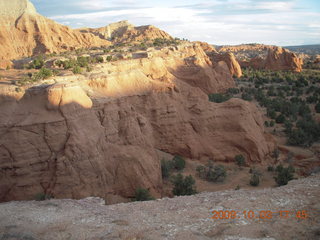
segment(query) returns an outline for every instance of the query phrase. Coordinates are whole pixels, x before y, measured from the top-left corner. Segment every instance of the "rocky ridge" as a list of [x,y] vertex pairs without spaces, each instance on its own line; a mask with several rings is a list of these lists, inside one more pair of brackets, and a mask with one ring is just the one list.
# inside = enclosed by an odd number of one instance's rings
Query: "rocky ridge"
[[1,42],[0,49],[0,67],[5,68],[12,65],[11,60],[22,58],[39,54],[52,53],[57,53],[69,50],[72,50],[83,47],[102,46],[106,46],[111,45],[109,41],[100,38],[90,33],[82,33],[78,30],[74,30],[68,27],[57,23],[37,13],[31,2],[27,0],[14,0],[10,1],[0,0],[0,23],[1,27],[0,32],[0,38]]
[[85,32],[92,33],[100,37],[111,41],[115,44],[124,43],[140,43],[146,41],[146,40],[150,41],[157,39],[169,39],[167,40],[173,39],[169,34],[152,25],[140,26],[135,26],[131,24],[127,20],[114,23],[110,24],[105,27],[99,28],[89,28],[81,29],[81,32]]
[[179,154],[186,157],[201,159],[206,162],[208,158],[223,161],[232,161],[236,154],[244,154],[250,162],[262,162],[275,147],[269,135],[265,134],[261,114],[253,103],[235,99],[219,104],[209,102],[206,93],[222,92],[235,85],[227,65],[223,60],[214,65],[198,44],[186,44],[175,47],[169,47],[153,52],[149,58],[125,60],[97,65],[93,71],[85,76],[79,75],[53,78],[47,85],[29,86],[21,92],[16,92],[14,86],[1,88],[0,115],[0,168],[2,173],[0,177],[0,201],[31,199],[38,193],[44,193],[59,198],[81,198],[89,196],[97,196],[107,199],[111,196],[133,197],[136,188],[141,187],[148,188],[155,197],[161,196],[162,188],[160,161],[156,153],[156,149],[173,154]]

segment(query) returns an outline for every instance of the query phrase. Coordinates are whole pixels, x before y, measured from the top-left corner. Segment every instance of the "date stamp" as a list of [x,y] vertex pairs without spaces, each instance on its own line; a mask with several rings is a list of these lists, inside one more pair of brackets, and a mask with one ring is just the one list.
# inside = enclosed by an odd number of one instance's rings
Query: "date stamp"
[[261,210],[257,211],[249,210],[240,211],[232,210],[221,210],[219,211],[215,210],[211,212],[212,214],[211,219],[217,220],[226,219],[252,219],[269,220],[275,217],[277,217],[283,219],[293,218],[298,219],[307,219],[309,216],[306,210],[301,210],[296,211],[284,210],[273,211],[269,210]]

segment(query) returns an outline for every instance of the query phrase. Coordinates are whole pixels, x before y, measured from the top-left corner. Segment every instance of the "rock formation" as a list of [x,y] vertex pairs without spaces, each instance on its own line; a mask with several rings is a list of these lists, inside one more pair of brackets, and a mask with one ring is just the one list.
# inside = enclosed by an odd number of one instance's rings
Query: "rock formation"
[[221,61],[225,62],[227,64],[230,71],[231,75],[238,77],[241,77],[242,75],[242,71],[239,63],[234,56],[233,53],[217,53],[211,52],[213,53],[208,53],[208,55],[210,58],[212,62],[217,63]]
[[92,33],[104,39],[110,40],[110,41],[116,37],[121,36],[128,30],[131,29],[135,28],[135,26],[131,24],[126,20],[122,21],[121,21],[114,23],[108,24],[107,26],[99,28],[85,28],[79,29],[81,32]]
[[251,67],[256,69],[279,70],[287,70],[297,72],[301,72],[303,63],[302,59],[295,54],[284,48],[273,46],[258,44],[246,44],[248,45],[228,46],[224,46],[219,48],[219,53],[228,52],[234,53],[239,62],[242,67]]
[[92,33],[104,39],[110,40],[114,43],[137,43],[142,42],[146,40],[153,40],[158,38],[167,39],[172,39],[172,37],[167,33],[152,25],[140,26],[135,27],[135,26],[131,24],[127,21],[122,21],[110,24],[105,27],[99,28],[86,28],[79,30],[82,32]]
[[224,161],[232,161],[236,154],[244,154],[250,162],[262,162],[267,154],[273,149],[273,143],[264,132],[263,121],[260,113],[254,104],[240,99],[233,99],[219,104],[209,102],[206,93],[221,92],[235,85],[225,62],[214,65],[198,44],[188,44],[175,47],[170,47],[154,52],[150,58],[126,60],[98,65],[88,76],[56,77],[51,85],[41,85],[27,88],[21,92],[16,92],[14,87],[1,88],[0,109],[0,201],[31,199],[38,193],[50,194],[57,198],[80,198],[90,196],[99,196],[105,198],[116,195],[132,197],[137,187],[148,188],[154,196],[160,196],[162,185],[160,161],[155,151],[156,149],[173,154],[179,154],[186,157],[201,159],[206,162],[208,158]]
[[1,43],[0,48],[0,60],[2,69],[11,60],[43,53],[56,53],[83,47],[102,46],[110,45],[109,41],[100,38],[90,33],[82,33],[77,30],[73,30],[68,27],[59,24],[38,14],[30,1],[26,0],[11,0],[13,1],[0,0],[0,39]]
[[270,70],[291,70],[297,72],[301,72],[302,70],[302,63],[303,65],[302,59],[298,58],[294,53],[290,52],[290,51],[280,47],[273,47],[275,48],[269,50],[267,57],[264,64],[264,68]]

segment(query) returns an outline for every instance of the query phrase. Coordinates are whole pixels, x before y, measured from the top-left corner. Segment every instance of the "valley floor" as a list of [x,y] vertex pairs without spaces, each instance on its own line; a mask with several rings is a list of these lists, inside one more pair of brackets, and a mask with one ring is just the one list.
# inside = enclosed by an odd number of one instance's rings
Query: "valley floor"
[[[78,200],[58,200],[9,202],[0,204],[0,240],[8,239],[12,240],[21,239],[31,240],[40,239],[78,239],[150,239],[154,240],[161,239],[229,239],[279,239],[283,240],[290,239],[319,239],[320,233],[320,202],[320,173],[306,178],[290,181],[288,185],[282,187],[253,190],[246,189],[212,192],[205,192],[191,196],[158,199],[154,201],[142,202],[124,203],[113,205],[105,205],[103,200],[96,198],[89,198]],[[230,219],[218,219],[228,215],[218,215],[219,211],[225,212],[230,211]],[[284,211],[289,211],[287,218]],[[217,216],[211,213],[217,211]],[[273,215],[268,215],[271,210]],[[247,211],[245,215],[242,211]],[[212,219],[214,215],[217,219]]]

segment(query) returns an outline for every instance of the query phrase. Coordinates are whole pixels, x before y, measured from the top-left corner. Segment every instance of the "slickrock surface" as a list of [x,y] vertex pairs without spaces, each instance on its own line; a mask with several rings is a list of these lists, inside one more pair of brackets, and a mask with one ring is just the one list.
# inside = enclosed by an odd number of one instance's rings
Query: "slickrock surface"
[[17,94],[14,86],[0,88],[0,170],[0,201],[33,199],[37,193],[46,193],[59,198],[81,198],[94,195],[107,199],[109,195],[118,195],[131,198],[138,187],[148,188],[154,196],[160,196],[162,192],[162,183],[159,158],[156,153],[156,149],[190,158],[202,159],[205,164],[209,158],[222,161],[233,161],[235,154],[244,154],[249,162],[263,162],[274,148],[274,144],[269,135],[265,133],[261,114],[254,104],[240,99],[233,99],[220,104],[208,102],[207,93],[221,92],[235,85],[226,63],[220,61],[216,67],[198,44],[187,44],[152,52],[149,58],[126,60],[97,65],[91,73],[66,77],[54,77],[48,85],[40,85],[27,88]]
[[[222,240],[289,240],[293,239],[300,240],[315,240],[320,238],[320,206],[319,202],[320,194],[320,174],[303,179],[290,181],[288,185],[283,187],[249,191],[250,190],[227,191],[208,193],[202,193],[197,195],[162,199],[146,202],[138,202],[104,206],[104,200],[97,198],[89,198],[78,200],[48,200],[41,202],[33,201],[11,202],[0,204],[0,240],[16,240],[26,239],[30,240],[43,239],[51,240],[66,239],[86,240],[90,239],[101,240],[119,239],[128,240],[139,239],[166,240],[207,240],[211,239]],[[232,210],[239,211],[236,219],[212,219],[211,211],[223,211]],[[256,218],[260,211],[269,211],[278,212],[273,214],[271,219],[245,218],[242,212],[253,210]],[[307,219],[300,219],[295,216],[297,212],[304,210],[307,214]],[[278,211],[289,211],[288,218],[281,218]]]

